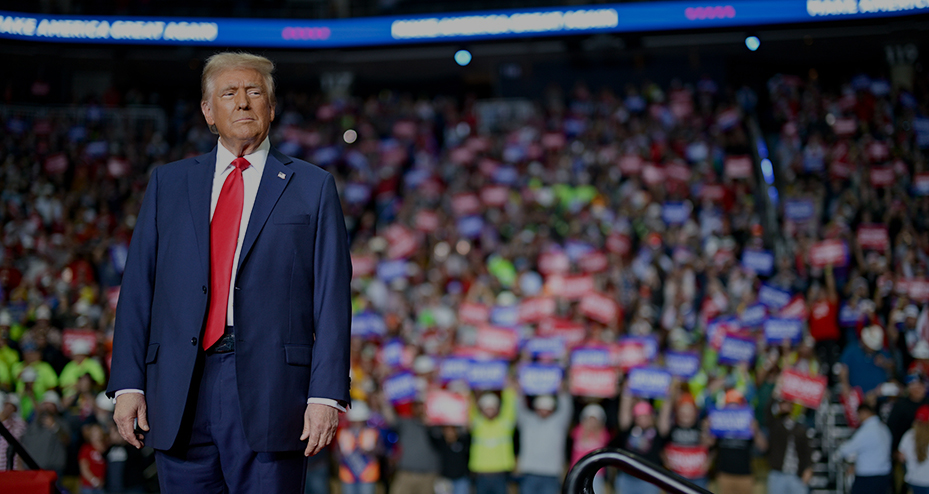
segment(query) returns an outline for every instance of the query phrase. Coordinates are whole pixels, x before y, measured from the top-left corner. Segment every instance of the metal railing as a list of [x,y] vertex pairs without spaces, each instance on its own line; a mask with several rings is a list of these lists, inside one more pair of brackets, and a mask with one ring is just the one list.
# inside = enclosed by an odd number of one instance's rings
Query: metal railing
[[570,469],[563,485],[563,494],[594,494],[592,483],[595,475],[600,469],[610,466],[616,467],[623,472],[636,477],[659,487],[669,494],[713,494],[707,490],[697,486],[684,478],[652,463],[636,455],[617,449],[606,448],[592,452],[581,459]]
[[[41,470],[39,465],[22,445],[0,421],[0,434],[6,441],[9,448],[7,452],[6,463],[5,467],[7,471],[13,471],[14,459],[16,455],[20,456],[24,464],[31,470]],[[58,494],[62,494],[57,485],[52,484],[52,492]]]

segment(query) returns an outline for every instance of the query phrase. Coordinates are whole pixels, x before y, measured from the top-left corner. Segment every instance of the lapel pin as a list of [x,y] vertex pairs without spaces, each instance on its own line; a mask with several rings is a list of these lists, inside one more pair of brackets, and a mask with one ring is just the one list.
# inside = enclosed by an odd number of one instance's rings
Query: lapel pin
[[277,176],[281,179],[285,179],[286,177],[286,176],[283,172],[279,172]]

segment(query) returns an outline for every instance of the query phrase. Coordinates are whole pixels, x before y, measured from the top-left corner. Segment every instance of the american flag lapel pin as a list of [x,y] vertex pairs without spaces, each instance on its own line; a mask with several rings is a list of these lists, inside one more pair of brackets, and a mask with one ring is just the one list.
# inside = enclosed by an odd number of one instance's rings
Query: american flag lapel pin
[[286,177],[286,176],[283,172],[279,172],[277,176],[281,179],[285,179]]

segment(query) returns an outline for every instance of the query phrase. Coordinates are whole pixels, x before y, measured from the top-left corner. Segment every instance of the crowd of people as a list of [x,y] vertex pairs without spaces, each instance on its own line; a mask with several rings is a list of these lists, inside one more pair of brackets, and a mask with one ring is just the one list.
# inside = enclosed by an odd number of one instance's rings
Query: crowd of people
[[[503,493],[515,482],[521,492],[558,493],[567,468],[595,449],[618,446],[721,493],[750,493],[761,471],[771,494],[805,491],[813,476],[814,411],[824,399],[842,401],[850,423],[881,440],[855,437],[837,453],[857,459],[856,489],[888,487],[897,450],[914,493],[929,488],[927,383],[929,367],[929,278],[929,181],[915,121],[929,111],[926,91],[894,89],[884,80],[859,76],[831,92],[814,81],[778,75],[770,80],[764,107],[749,90],[730,92],[714,82],[628,85],[620,91],[577,85],[565,92],[554,86],[526,112],[515,112],[513,102],[381,94],[365,98],[330,99],[287,92],[280,97],[271,141],[285,154],[304,158],[336,175],[351,241],[353,266],[352,405],[331,448],[309,460],[306,492],[327,493],[334,478],[342,492],[465,493]],[[173,106],[167,130],[145,121],[116,123],[91,104],[80,116],[9,115],[0,142],[0,390],[0,419],[43,467],[75,482],[80,492],[144,492],[151,455],[127,446],[112,425],[112,402],[104,396],[114,315],[128,243],[150,170],[160,164],[209,151],[216,144],[193,101]],[[597,492],[658,493],[657,488],[629,475],[604,470],[594,478]],[[759,167],[747,121],[756,112],[766,125],[771,168]],[[775,176],[778,232],[763,219],[759,172]],[[6,469],[6,444],[0,439],[0,469]]]

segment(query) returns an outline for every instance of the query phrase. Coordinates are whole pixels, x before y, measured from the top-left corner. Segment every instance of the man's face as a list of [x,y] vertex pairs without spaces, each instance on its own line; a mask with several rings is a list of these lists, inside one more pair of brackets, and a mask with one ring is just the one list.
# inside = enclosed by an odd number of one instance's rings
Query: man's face
[[221,72],[213,78],[210,97],[201,103],[201,109],[208,125],[215,125],[221,138],[231,144],[244,141],[261,143],[267,135],[274,116],[274,107],[271,103],[269,94],[263,78],[259,72],[253,69],[233,68]]
[[915,380],[906,386],[907,387],[911,400],[917,402],[921,402],[925,398],[926,394],[926,387],[922,380]]

